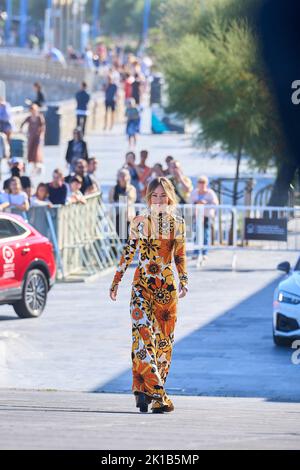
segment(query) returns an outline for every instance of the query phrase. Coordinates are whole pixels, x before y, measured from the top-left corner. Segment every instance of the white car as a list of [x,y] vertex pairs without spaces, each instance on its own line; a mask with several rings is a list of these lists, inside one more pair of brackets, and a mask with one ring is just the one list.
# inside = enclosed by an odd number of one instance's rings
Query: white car
[[273,309],[273,333],[274,343],[279,346],[290,346],[294,340],[300,338],[300,257],[293,269],[289,262],[280,263],[277,267],[277,269],[286,273],[287,275],[279,284],[275,290],[274,294]]

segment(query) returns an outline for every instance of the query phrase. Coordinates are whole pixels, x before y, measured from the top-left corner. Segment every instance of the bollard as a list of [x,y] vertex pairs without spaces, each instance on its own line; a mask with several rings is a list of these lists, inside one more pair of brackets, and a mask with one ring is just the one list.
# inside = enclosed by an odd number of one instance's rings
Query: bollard
[[45,146],[56,146],[60,144],[60,114],[58,113],[59,107],[58,105],[49,105],[45,114],[46,127],[45,138]]

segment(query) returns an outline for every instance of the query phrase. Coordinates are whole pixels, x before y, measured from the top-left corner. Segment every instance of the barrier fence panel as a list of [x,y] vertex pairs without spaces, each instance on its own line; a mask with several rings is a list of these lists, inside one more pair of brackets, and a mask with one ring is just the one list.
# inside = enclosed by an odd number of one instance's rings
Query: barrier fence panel
[[[100,194],[87,197],[87,204],[69,204],[65,206],[56,206],[52,208],[38,207],[31,208],[28,214],[23,214],[33,226],[52,241],[55,250],[59,277],[66,280],[76,276],[84,277],[93,275],[115,265],[119,259],[123,246],[121,240],[126,241],[128,234],[128,213],[132,216],[140,213],[146,208],[146,204],[136,204],[130,207],[125,203],[103,204]],[[233,253],[232,266],[234,267],[237,251],[291,251],[296,252],[300,250],[300,207],[237,206],[225,205],[214,206],[186,204],[178,205],[177,212],[184,217],[186,224],[186,231],[187,251],[199,254],[198,263],[201,262],[203,250],[229,250]]]
[[100,195],[93,195],[86,198],[86,204],[70,204],[63,206],[54,206],[53,208],[37,207],[31,208],[28,214],[28,221],[41,233],[46,236],[52,241],[55,250],[58,272],[58,277],[65,281],[75,276],[80,278],[97,274],[102,271],[115,265],[120,255],[122,249],[122,245],[101,199]]

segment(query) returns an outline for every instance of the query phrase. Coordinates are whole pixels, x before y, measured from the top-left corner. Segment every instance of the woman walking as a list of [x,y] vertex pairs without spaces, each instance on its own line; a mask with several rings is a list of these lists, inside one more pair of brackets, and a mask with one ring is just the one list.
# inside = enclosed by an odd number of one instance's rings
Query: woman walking
[[184,297],[187,292],[187,285],[188,279],[186,267],[185,232],[185,220],[176,213],[177,198],[172,184],[164,177],[160,177],[153,180],[148,186],[146,196],[147,208],[145,212],[135,217],[131,222],[129,237],[125,246],[110,289],[110,298],[115,301],[117,296],[118,286],[126,270],[132,261],[138,247],[139,255],[139,264],[135,271],[132,286],[130,308],[132,323],[132,355],[133,377],[132,390],[136,397],[136,404],[142,413],[148,411],[148,406],[152,401],[152,413],[159,413],[170,412],[174,410],[174,405],[165,390],[165,382],[170,368],[174,338],[174,332],[177,316],[178,295],[172,267],[172,260],[174,259],[179,278],[179,298]]
[[42,114],[40,113],[39,108],[36,104],[32,104],[30,108],[30,114],[21,125],[21,131],[24,125],[28,124],[28,162],[33,164],[34,168],[34,172],[40,173],[42,168],[43,163],[42,142],[45,130],[45,120]]

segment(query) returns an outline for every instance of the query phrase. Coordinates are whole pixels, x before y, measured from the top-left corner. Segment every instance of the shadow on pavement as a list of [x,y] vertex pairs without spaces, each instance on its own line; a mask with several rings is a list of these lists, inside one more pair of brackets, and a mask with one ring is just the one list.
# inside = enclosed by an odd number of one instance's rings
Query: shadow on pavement
[[[255,397],[273,401],[300,401],[300,381],[299,366],[294,365],[291,360],[293,349],[276,347],[273,343],[272,334],[272,308],[273,292],[278,281],[274,281],[204,326],[196,330],[176,343],[174,348],[173,361],[167,383],[167,389],[171,394],[212,396]],[[96,388],[93,392],[131,392],[131,370],[127,370],[112,380]],[[196,315],[201,315],[201,310],[210,306],[201,305]]]

